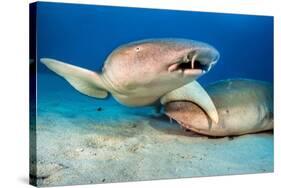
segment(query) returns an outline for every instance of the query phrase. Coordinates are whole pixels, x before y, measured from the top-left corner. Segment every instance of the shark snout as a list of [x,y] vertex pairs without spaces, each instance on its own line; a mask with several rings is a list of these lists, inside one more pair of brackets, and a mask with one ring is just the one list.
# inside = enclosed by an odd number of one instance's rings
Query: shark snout
[[200,48],[202,49],[197,49],[188,53],[184,60],[185,63],[190,63],[192,69],[200,69],[206,72],[210,70],[218,61],[220,56],[218,51],[216,49],[212,48]]
[[216,49],[208,47],[209,48],[200,48],[189,51],[184,55],[181,61],[170,66],[169,69],[170,72],[175,72],[173,71],[181,72],[189,74],[203,74],[209,71],[218,61],[220,56],[218,51]]

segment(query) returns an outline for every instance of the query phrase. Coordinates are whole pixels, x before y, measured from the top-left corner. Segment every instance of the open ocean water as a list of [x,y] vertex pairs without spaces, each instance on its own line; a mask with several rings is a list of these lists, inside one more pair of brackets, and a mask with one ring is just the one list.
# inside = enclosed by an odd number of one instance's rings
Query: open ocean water
[[164,116],[158,117],[153,116],[153,108],[149,107],[130,108],[120,105],[110,97],[105,100],[101,100],[85,96],[76,91],[63,79],[52,72],[39,62],[39,58],[45,57],[52,58],[92,70],[100,71],[107,56],[114,49],[120,45],[133,41],[149,38],[168,38],[172,37],[192,39],[212,44],[220,53],[220,59],[216,66],[208,73],[200,78],[199,82],[204,86],[215,81],[231,78],[247,78],[266,81],[273,83],[273,17],[181,11],[84,5],[38,2],[37,7],[36,21],[37,61],[37,122],[31,125],[31,131],[35,131],[37,143],[32,146],[37,151],[33,153],[31,176],[37,184],[45,186],[56,185],[99,183],[159,179],[253,173],[273,172],[273,133],[262,133],[231,138],[226,137],[213,139],[182,130],[175,122],[170,123],[169,119]]

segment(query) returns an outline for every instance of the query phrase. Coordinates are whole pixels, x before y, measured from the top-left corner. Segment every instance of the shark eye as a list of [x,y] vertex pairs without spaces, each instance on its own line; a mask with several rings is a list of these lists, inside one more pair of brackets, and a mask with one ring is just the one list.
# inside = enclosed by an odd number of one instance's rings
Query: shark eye
[[140,51],[140,47],[136,47],[135,49],[136,51]]

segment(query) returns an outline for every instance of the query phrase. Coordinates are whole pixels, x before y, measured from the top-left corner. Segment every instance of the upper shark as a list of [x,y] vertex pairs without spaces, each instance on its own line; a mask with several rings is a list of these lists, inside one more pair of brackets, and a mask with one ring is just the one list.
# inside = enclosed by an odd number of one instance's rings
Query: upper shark
[[[219,59],[219,53],[215,48],[208,44],[201,42],[192,40],[176,38],[163,38],[161,39],[149,39],[137,41],[122,45],[111,52],[106,59],[101,72],[96,72],[62,62],[54,59],[46,58],[41,58],[40,61],[53,71],[65,79],[76,89],[80,92],[91,97],[102,98],[106,98],[109,92],[120,103],[127,106],[142,106],[154,104],[163,96],[174,90],[182,87],[188,84],[189,91],[188,94],[190,101],[200,105],[215,122],[219,121],[216,109],[210,97],[205,91],[195,80],[206,73],[216,64]],[[204,104],[201,104],[202,99],[204,99]],[[177,98],[172,99],[177,101]]]

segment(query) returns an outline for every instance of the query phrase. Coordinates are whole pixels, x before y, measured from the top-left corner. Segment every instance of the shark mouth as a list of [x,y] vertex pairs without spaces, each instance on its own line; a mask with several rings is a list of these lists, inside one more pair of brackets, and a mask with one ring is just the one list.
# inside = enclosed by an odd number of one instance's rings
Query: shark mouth
[[209,71],[211,67],[209,64],[204,64],[198,60],[193,60],[195,61],[191,61],[185,62],[185,61],[177,63],[176,63],[172,65],[168,68],[169,72],[187,73],[188,74],[203,74]]
[[204,74],[210,70],[213,65],[217,62],[218,58],[219,57],[215,57],[215,59],[205,56],[207,54],[192,54],[192,57],[190,57],[190,53],[189,55],[185,56],[182,60],[176,63],[169,66],[168,71],[170,72],[174,72],[187,74],[192,75],[197,75]]

